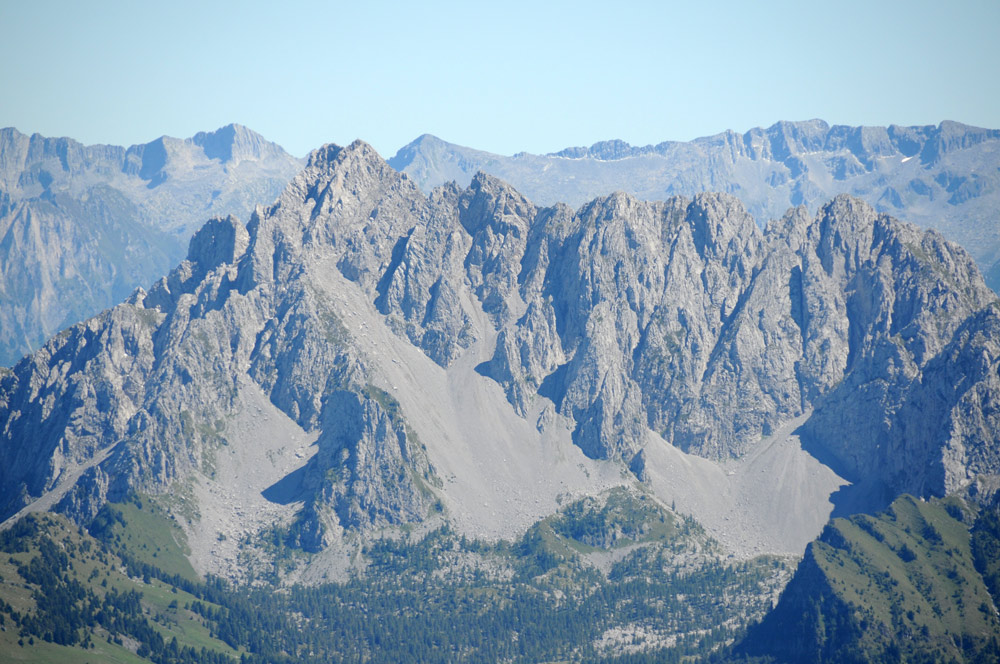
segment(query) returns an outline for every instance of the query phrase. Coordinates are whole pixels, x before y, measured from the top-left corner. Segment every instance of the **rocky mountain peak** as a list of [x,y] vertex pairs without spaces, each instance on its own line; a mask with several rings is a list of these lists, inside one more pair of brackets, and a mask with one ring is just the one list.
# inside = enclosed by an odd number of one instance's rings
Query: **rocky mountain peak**
[[620,139],[598,141],[589,147],[568,148],[553,154],[555,156],[579,159],[586,158],[607,161],[625,158],[634,155],[637,150],[641,150]]
[[135,175],[148,182],[148,187],[152,188],[163,182],[166,178],[165,168],[170,156],[169,146],[173,143],[169,137],[163,136],[145,144],[131,146],[126,152],[125,162],[122,171],[128,175]]
[[308,155],[306,168],[321,170],[330,168],[335,162],[344,148],[336,144],[330,143],[322,146],[313,151]]
[[751,146],[758,135],[767,135],[770,145],[770,156],[777,160],[783,161],[802,152],[819,150],[823,149],[830,127],[824,120],[813,120],[802,122],[793,122],[783,121],[776,123],[765,130],[751,130],[745,134],[745,142]]
[[372,146],[360,139],[344,147],[329,143],[310,153],[306,168],[297,175],[278,201],[278,205],[290,209],[300,208],[305,204],[309,210],[308,216],[298,215],[297,221],[307,232],[307,239],[316,240],[330,239],[335,231],[336,220],[354,219],[360,208],[372,205],[381,192],[402,188],[415,191],[415,187],[386,163]]
[[216,218],[211,220],[195,233],[190,240],[187,259],[192,262],[198,264],[201,269],[206,272],[226,263],[235,263],[245,251],[249,243],[249,235],[246,229],[234,216],[230,215],[225,218]]
[[318,218],[323,205],[342,203],[344,199],[340,194],[345,194],[351,198],[359,198],[370,187],[378,188],[382,179],[394,182],[401,179],[400,175],[387,166],[375,150],[365,142],[358,140],[345,147],[334,144],[327,144],[311,152],[307,158],[306,166],[292,180],[274,205],[287,210],[296,209],[307,203],[312,209],[306,218],[299,219],[300,224],[307,226]]
[[[846,195],[841,195],[820,209],[821,222],[818,228],[817,253],[829,273],[837,272],[841,278],[847,273],[853,273],[859,268],[861,263],[870,259],[878,214],[871,206],[860,200]],[[843,261],[835,265],[835,256]]]
[[71,139],[27,136],[12,128],[0,131],[0,246],[0,291],[8,297],[0,314],[0,363],[11,364],[54,333],[119,302],[139,286],[149,286],[184,258],[190,237],[208,218],[234,216],[246,218],[258,202],[274,200],[303,163],[243,127],[233,125],[186,140],[164,136],[145,144],[131,146],[83,145]]
[[446,145],[445,141],[433,134],[425,133],[419,136],[401,149],[405,150],[411,148],[425,147],[437,145]]
[[644,200],[658,200],[670,195],[692,196],[703,191],[724,191],[736,194],[760,225],[782,217],[789,207],[804,205],[812,212],[842,192],[867,200],[879,212],[902,218],[923,227],[933,227],[971,252],[984,272],[1000,260],[1000,241],[990,229],[1000,197],[1000,173],[997,161],[998,130],[977,128],[953,122],[922,126],[857,127],[829,124],[822,120],[777,123],[740,132],[728,131],[686,142],[670,141],[638,147],[616,140],[566,149],[553,154],[506,157],[423,137],[407,146],[405,159],[392,159],[392,166],[405,171],[425,192],[452,179],[464,188],[477,171],[486,171],[510,183],[537,205],[546,206],[562,201],[575,208],[618,188]]
[[94,172],[112,173],[117,169],[125,151],[118,146],[96,145],[86,146],[68,137],[46,137],[36,133],[28,136],[9,126],[0,131],[0,188],[9,193],[23,195],[37,195],[50,188],[65,189],[67,179]]
[[718,256],[734,251],[744,254],[761,240],[761,233],[755,221],[736,197],[721,193],[697,194],[692,201],[689,214],[695,246],[703,257],[711,255]]
[[236,164],[245,160],[259,160],[271,157],[277,152],[281,152],[281,148],[268,141],[261,135],[240,124],[232,123],[212,132],[199,132],[190,140],[196,145],[201,147],[207,157],[226,163]]
[[975,127],[952,121],[944,121],[936,128],[930,127],[920,153],[920,159],[923,164],[929,166],[936,165],[949,154],[958,151],[972,148],[983,143],[1000,140],[1000,130]]
[[620,190],[597,198],[591,203],[585,207],[597,218],[626,220],[629,217],[639,203],[638,199]]
[[519,227],[521,235],[526,235],[527,228],[533,219],[536,210],[535,206],[506,182],[479,171],[473,178],[472,182],[459,201],[460,218],[464,227],[471,235],[475,235],[485,224],[501,222],[505,220]]
[[425,133],[415,139],[398,150],[394,156],[388,160],[390,165],[398,171],[402,172],[415,165],[415,160],[423,161],[432,160],[435,154],[447,150],[449,144],[434,135]]
[[339,173],[343,178],[355,168],[359,168],[363,170],[384,171],[387,165],[375,149],[363,140],[357,139],[347,146],[341,146],[334,144],[327,144],[311,152],[308,158],[306,169],[297,179],[309,180],[325,174],[331,175]]

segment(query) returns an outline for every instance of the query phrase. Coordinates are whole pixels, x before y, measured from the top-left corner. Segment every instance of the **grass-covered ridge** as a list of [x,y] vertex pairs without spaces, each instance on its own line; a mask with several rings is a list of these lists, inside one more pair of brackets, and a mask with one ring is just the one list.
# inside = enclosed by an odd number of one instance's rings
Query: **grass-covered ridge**
[[94,538],[61,516],[47,514],[27,516],[0,535],[0,647],[4,662],[172,662],[238,662],[239,652],[212,635],[207,620],[193,608],[204,600],[183,589],[195,589],[200,585],[160,572],[161,579],[147,567],[126,556],[115,553],[115,547]]
[[905,495],[896,500],[887,511],[876,516],[861,515],[832,521],[817,540],[809,545],[805,557],[774,611],[750,632],[739,651],[749,654],[774,656],[778,661],[832,662],[903,661],[907,662],[996,661],[1000,654],[1000,620],[997,613],[998,599],[984,580],[997,572],[993,552],[1000,550],[1000,526],[996,507],[983,508],[977,517],[977,509],[955,498],[926,502]]
[[139,561],[156,567],[171,575],[177,575],[194,582],[199,578],[187,558],[189,551],[184,533],[173,519],[152,499],[133,495],[125,502],[105,505],[88,527],[90,534],[123,550]]

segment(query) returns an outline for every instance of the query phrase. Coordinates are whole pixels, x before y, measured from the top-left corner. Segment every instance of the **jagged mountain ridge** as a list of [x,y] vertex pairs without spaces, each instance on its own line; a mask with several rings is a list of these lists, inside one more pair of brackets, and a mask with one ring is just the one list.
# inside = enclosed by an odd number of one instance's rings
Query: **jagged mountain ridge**
[[56,332],[122,300],[138,285],[151,283],[182,258],[189,235],[211,215],[247,214],[257,202],[272,200],[301,167],[301,162],[245,127],[230,124],[212,133],[201,132],[187,141],[168,137],[127,148],[108,145],[85,146],[71,139],[24,135],[12,128],[0,129],[0,299],[4,304],[0,318],[0,364],[10,365]]
[[803,122],[782,122],[740,133],[730,131],[686,142],[668,142],[638,147],[617,139],[543,155],[520,153],[509,157],[471,149],[425,134],[399,150],[389,163],[414,178],[426,191],[452,179],[464,187],[480,169],[503,179],[537,203],[549,205],[560,201],[578,206],[618,188],[645,200],[661,200],[674,195],[692,196],[703,191],[725,191],[738,197],[762,226],[768,219],[779,219],[790,206],[806,205],[812,211],[838,194],[848,193],[866,200],[878,210],[939,231],[968,250],[985,272],[1000,259],[996,209],[1000,200],[1000,130],[983,129],[946,121],[937,126],[850,127],[814,120]]
[[[202,223],[206,212],[213,214],[212,197],[205,198],[200,209],[186,210],[179,200],[184,198],[183,185],[198,181],[209,190],[225,181],[225,172],[211,174],[211,178],[193,172],[196,166],[204,169],[213,161],[229,170],[238,168],[242,162],[263,162],[261,170],[283,170],[285,161],[295,165],[301,164],[280,147],[242,125],[231,124],[212,132],[200,132],[188,140],[164,136],[148,143],[125,147],[113,145],[85,145],[66,137],[52,138],[35,134],[28,136],[11,127],[0,130],[0,188],[14,198],[35,198],[46,192],[66,192],[78,198],[97,183],[116,185],[134,198],[139,188],[148,190],[145,195],[172,214],[159,217],[166,231],[186,227],[192,230]],[[158,186],[168,182],[172,185],[154,191]],[[234,192],[218,192],[232,196]],[[143,209],[146,214],[155,212]]]
[[[45,494],[64,511],[86,520],[106,501],[137,491],[184,493],[203,513],[188,528],[209,533],[238,520],[245,534],[280,523],[307,551],[331,551],[350,533],[444,518],[463,528],[522,528],[553,511],[561,498],[635,481],[621,475],[625,465],[667,499],[656,479],[670,475],[662,459],[676,447],[724,464],[754,456],[781,427],[803,417],[808,438],[858,480],[885,491],[936,494],[975,487],[991,492],[998,474],[992,414],[967,408],[970,401],[988,402],[997,395],[996,303],[968,254],[939,237],[886,217],[857,199],[838,197],[813,219],[800,207],[762,231],[734,197],[718,193],[648,204],[621,193],[597,199],[575,213],[563,204],[539,209],[505,182],[479,174],[464,192],[451,184],[426,196],[362,142],[319,149],[274,205],[255,212],[245,228],[232,217],[209,222],[191,239],[188,256],[170,275],[106,313],[69,329],[0,378],[0,492],[6,517]],[[813,477],[785,512],[802,511],[797,537],[825,522],[832,485]],[[931,378],[968,365],[982,368],[951,388],[954,407],[930,426],[917,394],[942,387]],[[851,381],[870,387],[855,410],[867,416],[833,429],[818,425],[841,404]],[[752,490],[771,498],[789,476]],[[878,450],[890,442],[904,449],[890,458]],[[714,476],[719,491],[730,481],[721,470]],[[858,447],[837,447],[846,432]]]

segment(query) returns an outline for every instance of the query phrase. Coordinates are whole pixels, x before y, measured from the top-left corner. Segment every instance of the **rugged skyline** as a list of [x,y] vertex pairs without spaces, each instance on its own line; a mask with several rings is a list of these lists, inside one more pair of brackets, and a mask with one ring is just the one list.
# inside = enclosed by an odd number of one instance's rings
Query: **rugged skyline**
[[[923,226],[936,228],[971,251],[993,289],[1000,285],[1000,231],[995,212],[1000,197],[999,132],[947,122],[935,127],[842,127],[817,121],[801,123],[784,122],[739,134],[728,132],[696,141],[635,147],[621,141],[606,141],[587,148],[566,148],[555,154],[505,157],[447,143],[425,134],[401,149],[389,162],[427,190],[452,178],[465,187],[479,168],[510,182],[540,203],[568,202],[574,206],[619,189],[649,201],[719,189],[738,195],[761,227],[799,203],[812,210],[841,192],[861,196],[878,209]],[[0,364],[10,365],[54,332],[119,302],[138,286],[148,286],[182,256],[191,233],[210,216],[235,214],[244,221],[254,205],[266,205],[303,164],[245,126],[231,125],[184,140],[167,137],[128,148],[102,145],[84,146],[70,138],[29,137],[11,128],[3,130],[0,229],[4,259],[0,271],[0,294],[8,304],[0,315]]]
[[504,2],[84,2],[0,3],[0,270],[0,660],[118,664],[482,664],[504,662],[787,664],[1000,662],[1000,85],[991,84],[1000,55],[1000,4],[994,0],[707,3]]
[[667,140],[685,141],[727,130],[741,131],[779,121],[818,118],[844,125],[936,125],[946,118],[978,126],[1000,127],[1000,92],[989,81],[1000,50],[992,28],[1000,23],[1000,8],[993,2],[841,2],[834,8],[771,0],[751,5],[733,1],[671,5],[643,0],[622,6],[598,2],[510,2],[498,5],[440,0],[408,6],[397,3],[354,4],[293,0],[279,10],[265,3],[193,2],[123,5],[102,0],[82,6],[63,2],[3,3],[0,21],[8,30],[0,45],[0,125],[53,136],[70,135],[86,143],[141,144],[165,134],[183,137],[234,121],[254,128],[300,158],[323,143],[365,139],[386,156],[423,132],[506,156],[524,150],[539,154],[615,138],[641,145]]
[[213,215],[237,214],[245,219],[256,205],[271,201],[302,166],[302,162],[243,126],[229,125],[212,132],[201,132],[185,140],[165,136],[146,144],[127,147],[104,145],[85,146],[72,139],[28,136],[12,128],[0,129],[0,303],[0,365],[11,365],[56,332],[122,301],[138,286],[147,286],[167,272],[185,253],[191,234]]
[[[126,301],[51,338],[40,350],[0,373],[0,550],[0,617],[17,628],[0,632],[0,643],[13,653],[118,648],[159,661],[170,654],[226,662],[241,648],[253,662],[369,655],[374,662],[424,642],[425,659],[490,661],[516,643],[511,659],[772,654],[792,659],[891,656],[893,652],[996,653],[995,580],[988,553],[1000,540],[992,502],[1000,487],[996,403],[1000,397],[1000,305],[967,252],[936,234],[894,219],[857,198],[841,194],[813,214],[800,206],[762,229],[733,195],[711,192],[650,203],[617,191],[579,206],[538,206],[502,180],[480,172],[465,189],[448,183],[426,194],[363,142],[320,148],[272,206],[256,208],[246,225],[233,217],[210,219],[192,236],[185,260],[147,289],[137,289]],[[411,605],[434,622],[406,627]],[[198,654],[183,624],[203,628]],[[827,523],[830,515],[871,514]]]
[[637,147],[620,140],[604,141],[588,147],[571,147],[546,155],[522,153],[507,157],[453,144],[425,134],[399,150],[389,163],[408,174],[426,191],[453,178],[464,187],[479,169],[506,180],[540,204],[563,202],[576,206],[617,189],[647,200],[661,200],[675,194],[691,196],[703,191],[723,191],[739,197],[761,226],[781,218],[790,207],[804,205],[811,212],[837,194],[847,193],[863,198],[879,210],[926,228],[933,228],[967,248],[987,275],[1000,256],[1000,130],[976,128],[949,121],[936,126],[838,126],[816,119],[808,122],[782,122],[737,133],[729,131],[688,142],[667,142]]

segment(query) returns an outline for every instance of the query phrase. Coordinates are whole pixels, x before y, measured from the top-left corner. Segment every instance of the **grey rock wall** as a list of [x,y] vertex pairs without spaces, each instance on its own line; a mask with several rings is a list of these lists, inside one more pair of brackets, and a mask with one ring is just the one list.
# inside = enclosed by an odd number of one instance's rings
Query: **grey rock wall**
[[548,402],[567,419],[575,443],[590,457],[617,460],[643,478],[651,428],[667,443],[714,460],[743,456],[789,419],[807,415],[801,434],[818,453],[860,482],[925,495],[992,487],[1000,473],[996,419],[998,328],[996,302],[969,255],[940,236],[894,220],[855,198],[841,195],[812,215],[798,207],[761,230],[736,197],[713,193],[652,203],[619,193],[596,199],[575,212],[562,205],[539,209],[499,179],[479,175],[465,192],[448,185],[427,196],[362,142],[319,149],[272,207],[256,209],[245,229],[232,218],[211,220],[191,240],[187,259],[148,290],[49,341],[0,378],[0,508],[5,517],[58,484],[69,465],[84,469],[60,505],[82,518],[128,490],[163,492],[195,471],[210,475],[215,454],[230,442],[227,429],[249,380],[301,428],[316,435],[317,450],[293,499],[303,504],[292,530],[299,544],[314,551],[330,545],[343,530],[370,530],[424,520],[436,506],[441,484],[392,392],[378,387],[365,325],[331,302],[331,283],[345,278],[393,333],[418,348],[444,371],[492,340],[477,370],[500,384],[517,414],[539,413]]
[[451,179],[464,188],[479,170],[509,182],[539,206],[564,202],[576,207],[618,189],[650,202],[678,195],[690,197],[707,190],[735,194],[761,225],[781,218],[789,207],[805,205],[811,213],[841,192],[864,199],[879,212],[897,216],[925,228],[933,228],[968,249],[984,271],[1000,259],[997,210],[1000,204],[1000,130],[977,128],[946,120],[937,126],[850,127],[813,120],[802,122],[782,122],[740,133],[730,131],[685,142],[670,141],[648,146],[632,146],[618,139],[543,155],[523,153],[507,157],[452,144],[427,134],[400,149],[389,163],[413,177],[426,192]]

